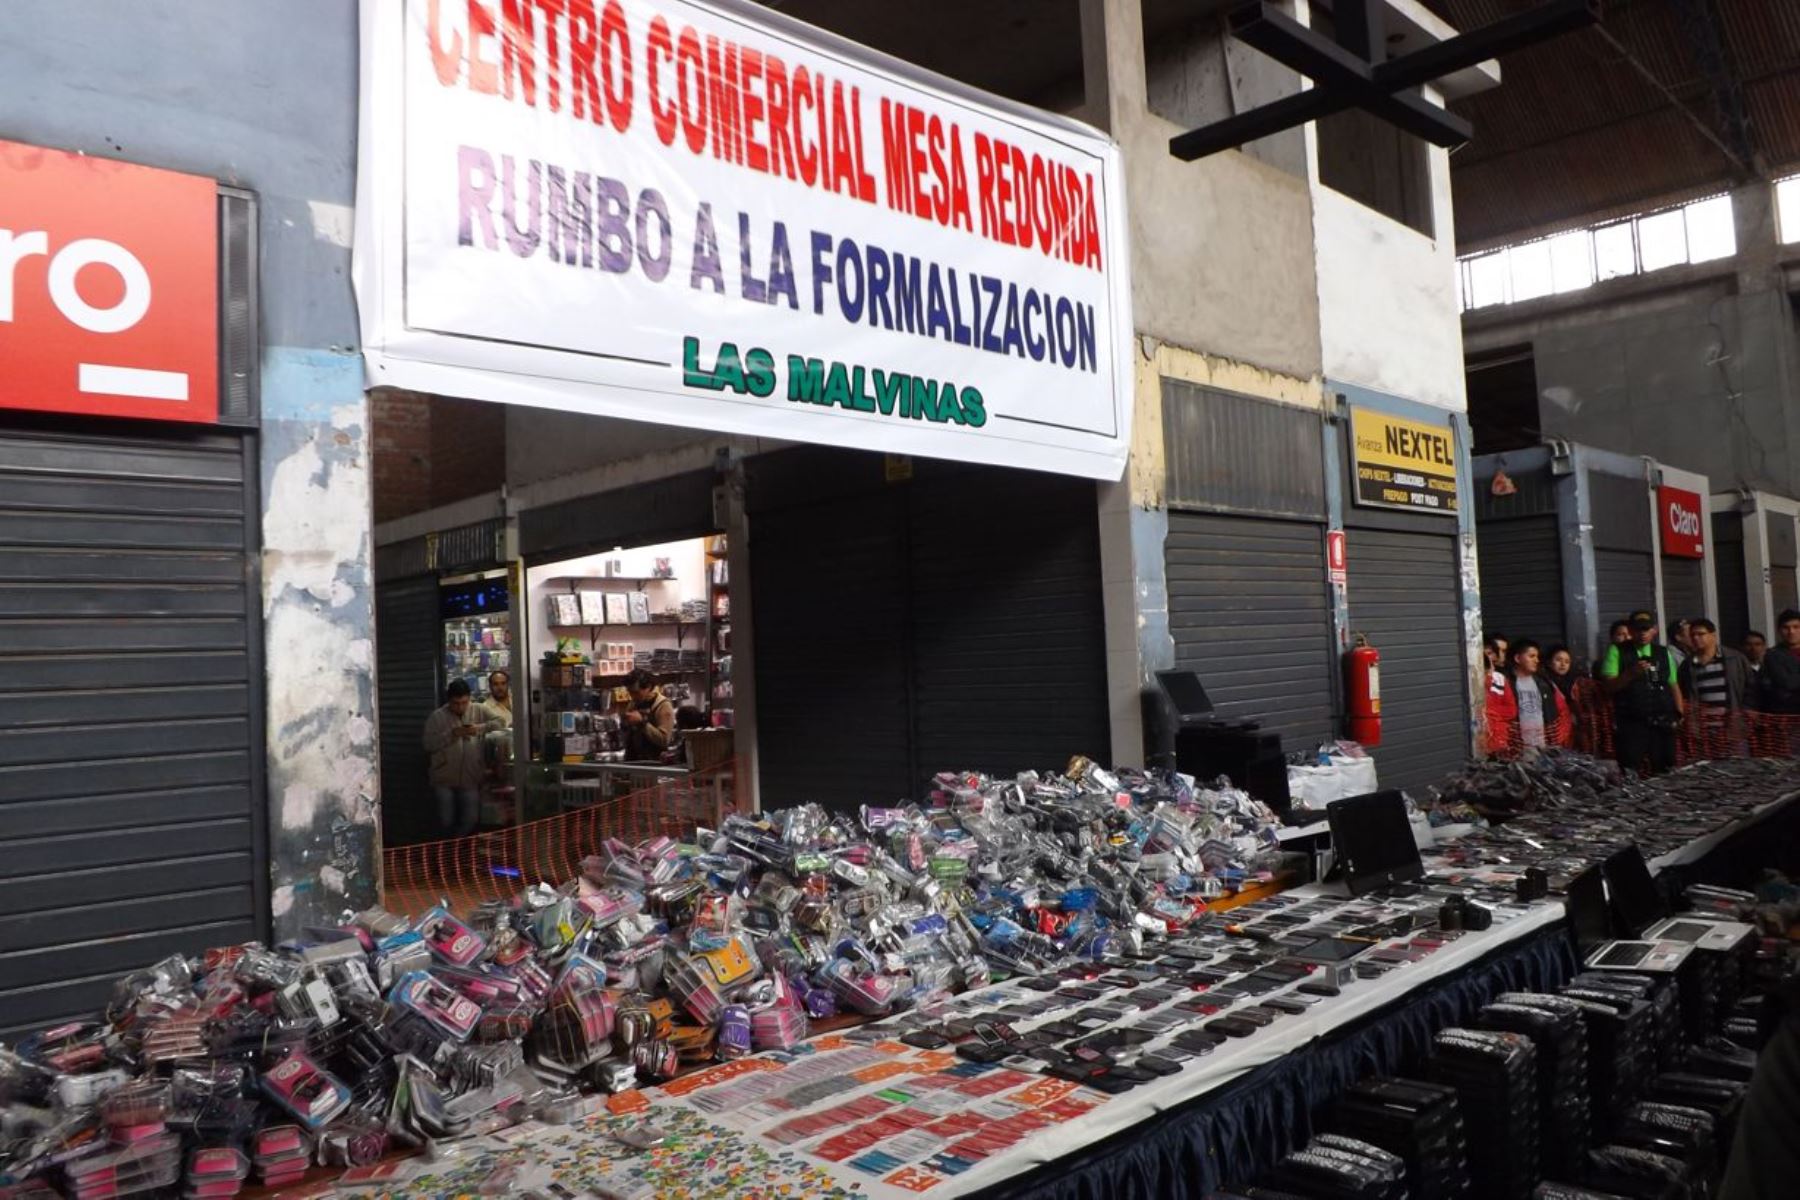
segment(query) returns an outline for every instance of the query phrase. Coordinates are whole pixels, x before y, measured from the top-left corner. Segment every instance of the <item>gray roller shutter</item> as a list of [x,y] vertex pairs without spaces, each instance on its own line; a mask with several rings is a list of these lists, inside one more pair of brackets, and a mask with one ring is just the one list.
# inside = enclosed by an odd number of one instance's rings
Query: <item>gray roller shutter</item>
[[167,956],[266,935],[267,875],[262,795],[260,618],[256,569],[255,440],[217,431],[12,419],[0,425],[0,829],[0,1040],[101,1007],[116,976]]
[[1179,668],[1196,671],[1221,715],[1259,720],[1282,733],[1286,749],[1304,749],[1332,736],[1335,659],[1321,524],[1175,511],[1169,514],[1166,561],[1170,624]]
[[1437,780],[1463,763],[1468,753],[1467,706],[1458,562],[1455,537],[1355,528],[1347,530],[1349,628],[1364,634],[1380,653],[1382,744],[1373,751],[1382,785],[1389,787],[1417,787]]
[[1743,541],[1743,517],[1735,511],[1713,514],[1711,545],[1719,610],[1716,619],[1723,643],[1734,647],[1740,644],[1749,627],[1749,592]]
[[851,812],[860,804],[890,805],[912,796],[903,515],[896,493],[877,493],[854,504],[832,503],[781,508],[751,517],[750,548],[755,654],[759,792],[764,809],[816,802]]
[[888,481],[881,455],[806,449],[755,458],[747,464],[760,794],[765,808],[815,801],[840,811],[922,797],[934,773],[949,770],[1015,771],[1062,767],[1073,754],[1110,758],[1095,490],[1091,482],[1025,472],[924,461],[909,463],[910,477]]
[[1663,580],[1663,601],[1667,622],[1672,626],[1677,619],[1707,616],[1704,587],[1705,560],[1665,557],[1661,561]]
[[[1764,514],[1763,518],[1767,523],[1767,533],[1773,612],[1777,616],[1784,610],[1800,608],[1800,594],[1796,588],[1796,562],[1800,555],[1797,551],[1795,522],[1788,516],[1771,511]],[[1765,631],[1772,637],[1776,636],[1773,631]]]
[[1076,753],[1104,762],[1111,758],[1105,669],[1096,494],[1090,481],[1016,471],[963,469],[917,489],[908,502],[914,756],[919,786],[938,771],[976,769],[997,774],[1061,768]]
[[1608,626],[1639,609],[1655,609],[1654,563],[1650,553],[1626,550],[1597,549],[1595,553],[1596,585],[1601,625]]
[[1565,642],[1563,579],[1556,516],[1548,515],[1511,520],[1483,522],[1478,529],[1478,549],[1483,630],[1486,635],[1501,635],[1513,640],[1527,638],[1537,641],[1547,654],[1550,647]]
[[428,777],[428,763],[421,739],[425,720],[440,705],[439,666],[443,651],[437,575],[433,574],[378,583],[376,590],[376,638],[379,711],[381,790],[384,840],[391,844],[423,840],[438,835]]

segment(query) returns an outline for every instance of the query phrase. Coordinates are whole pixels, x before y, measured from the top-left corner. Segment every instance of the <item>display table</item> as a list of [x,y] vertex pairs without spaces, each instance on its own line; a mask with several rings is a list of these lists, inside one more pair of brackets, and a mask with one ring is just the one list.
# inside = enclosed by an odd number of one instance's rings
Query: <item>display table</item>
[[[1561,903],[1546,898],[1485,930],[1421,951],[1378,978],[1351,978],[1335,996],[1185,1063],[1181,1071],[1112,1096],[1067,1080],[962,1060],[948,1049],[918,1049],[895,1040],[907,1018],[816,1036],[793,1052],[763,1054],[706,1068],[660,1087],[589,1099],[586,1119],[566,1128],[529,1123],[463,1144],[443,1162],[404,1164],[389,1189],[360,1195],[420,1196],[474,1193],[496,1177],[555,1181],[574,1195],[728,1197],[795,1196],[896,1198],[911,1195],[1087,1200],[1194,1195],[1253,1175],[1309,1136],[1314,1110],[1363,1075],[1410,1069],[1436,1030],[1465,1020],[1501,991],[1556,989],[1576,968]],[[1059,1003],[1057,1008],[1008,1019],[1022,1032],[1094,1009],[1091,997],[1046,996],[1015,981],[959,996],[929,1019],[994,1017],[1001,1010]],[[1800,813],[1794,793],[1735,815],[1720,827],[1657,859],[1659,867],[1702,865],[1736,836]],[[1332,909],[1330,889],[1311,885],[1285,894],[1286,907],[1251,910],[1250,921],[1295,908]],[[652,1149],[634,1148],[614,1135],[649,1130],[664,1138]],[[1133,993],[1127,989],[1104,994],[1114,1002]],[[1140,1019],[1119,1009],[1119,1026]],[[1177,1009],[1182,998],[1156,1002]]]

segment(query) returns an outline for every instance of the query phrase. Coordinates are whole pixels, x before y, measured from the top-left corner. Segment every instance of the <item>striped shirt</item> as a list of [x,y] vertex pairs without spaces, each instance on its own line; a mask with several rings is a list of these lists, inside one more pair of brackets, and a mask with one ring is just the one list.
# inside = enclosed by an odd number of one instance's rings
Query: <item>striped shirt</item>
[[1706,708],[1725,708],[1729,706],[1729,696],[1723,659],[1716,657],[1710,662],[1703,664],[1696,661],[1691,665],[1696,701]]

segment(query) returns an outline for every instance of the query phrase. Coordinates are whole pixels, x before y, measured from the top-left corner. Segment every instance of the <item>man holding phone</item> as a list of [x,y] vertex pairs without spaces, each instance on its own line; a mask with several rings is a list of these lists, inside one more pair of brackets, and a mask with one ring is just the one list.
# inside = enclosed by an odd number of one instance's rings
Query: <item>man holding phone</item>
[[1602,686],[1613,699],[1615,754],[1622,770],[1658,772],[1673,769],[1675,757],[1676,735],[1686,708],[1677,678],[1677,663],[1670,649],[1657,642],[1657,622],[1653,613],[1640,609],[1630,616],[1631,643],[1608,646],[1597,671]]
[[440,832],[447,837],[464,836],[474,832],[479,820],[480,792],[486,771],[482,738],[485,733],[507,729],[509,722],[498,718],[484,706],[473,702],[468,684],[461,680],[453,680],[446,690],[446,703],[427,719],[422,740],[430,762],[430,779],[437,804]]

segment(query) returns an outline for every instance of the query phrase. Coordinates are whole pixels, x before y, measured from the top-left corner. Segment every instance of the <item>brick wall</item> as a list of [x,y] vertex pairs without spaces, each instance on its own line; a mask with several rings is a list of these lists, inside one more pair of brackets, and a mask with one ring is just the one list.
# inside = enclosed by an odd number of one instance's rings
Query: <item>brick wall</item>
[[371,393],[370,405],[374,452],[373,474],[374,518],[377,524],[499,489],[506,481],[505,407],[499,404],[387,390]]
[[506,481],[506,408],[503,404],[433,396],[430,431],[430,506],[435,507],[500,489]]
[[431,507],[431,398],[419,394],[381,389],[369,395],[373,450],[373,497],[374,519],[377,524]]

